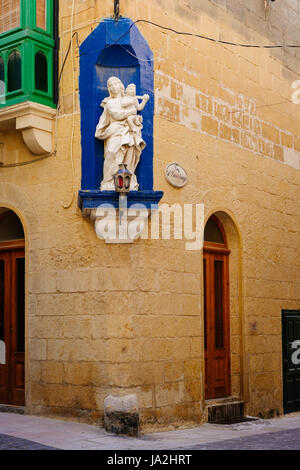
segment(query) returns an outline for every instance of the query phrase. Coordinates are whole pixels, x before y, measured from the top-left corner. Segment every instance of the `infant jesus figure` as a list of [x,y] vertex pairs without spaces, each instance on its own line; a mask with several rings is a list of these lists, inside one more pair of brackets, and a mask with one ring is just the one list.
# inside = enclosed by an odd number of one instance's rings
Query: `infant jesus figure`
[[[132,112],[127,118],[127,122],[130,130],[136,132],[141,130],[143,126],[142,125],[143,120],[142,116],[137,114],[137,111],[143,110],[146,104],[149,99],[149,95],[147,94],[140,96],[136,96],[136,85],[132,83],[127,86],[125,96],[122,101],[122,106],[126,108],[130,108],[127,110]],[[140,104],[139,101],[140,98],[142,101]]]

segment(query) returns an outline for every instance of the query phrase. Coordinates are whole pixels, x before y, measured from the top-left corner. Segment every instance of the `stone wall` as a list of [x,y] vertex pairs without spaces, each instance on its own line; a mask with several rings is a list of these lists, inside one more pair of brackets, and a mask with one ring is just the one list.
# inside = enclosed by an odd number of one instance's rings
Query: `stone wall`
[[[17,168],[0,169],[0,205],[14,208],[24,223],[26,236],[26,408],[29,413],[61,416],[92,422],[102,422],[104,398],[108,395],[137,394],[142,426],[201,422],[204,415],[204,385],[202,255],[201,251],[186,251],[184,240],[140,240],[131,246],[107,245],[97,239],[91,221],[82,218],[77,202],[81,173],[80,116],[78,101],[78,50],[74,39],[73,64],[69,55],[62,77],[60,107],[54,141],[58,152],[48,159]],[[299,132],[299,106],[291,103],[292,84],[300,70],[298,49],[252,49],[221,45],[200,38],[183,36],[140,22],[138,26],[154,53],[155,88],[154,145],[154,189],[165,191],[162,203],[204,203],[206,217],[218,211],[228,235],[231,251],[231,314],[232,394],[245,401],[248,413],[266,416],[282,411],[281,326],[281,308],[299,308],[299,171],[300,141]],[[120,0],[121,14],[132,19],[146,19],[164,26],[236,42],[261,44],[299,42],[300,0],[272,1],[265,20],[264,1],[154,0]],[[102,18],[112,14],[112,2],[107,0],[76,0],[73,21],[71,0],[65,0],[60,7],[61,64],[68,48],[71,32],[77,30],[80,44]],[[11,131],[1,134],[4,164],[33,159],[18,133]],[[165,165],[175,160],[188,171],[188,184],[180,190],[169,186],[164,177]]]

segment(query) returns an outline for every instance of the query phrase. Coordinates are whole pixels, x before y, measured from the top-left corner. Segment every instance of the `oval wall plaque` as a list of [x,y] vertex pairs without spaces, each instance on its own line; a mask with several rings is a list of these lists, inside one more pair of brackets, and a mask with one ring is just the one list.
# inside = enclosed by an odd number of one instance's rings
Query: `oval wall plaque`
[[170,164],[165,168],[165,176],[168,182],[172,185],[176,187],[183,187],[187,182],[187,174],[185,170],[178,164],[174,162]]

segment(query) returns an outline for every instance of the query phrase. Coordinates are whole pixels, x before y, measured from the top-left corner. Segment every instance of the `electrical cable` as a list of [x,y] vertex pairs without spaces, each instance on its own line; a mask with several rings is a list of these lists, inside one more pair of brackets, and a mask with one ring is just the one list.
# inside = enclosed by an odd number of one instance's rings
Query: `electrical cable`
[[58,85],[59,85],[61,81],[62,75],[66,62],[67,59],[70,52],[72,41],[73,37],[77,37],[76,38],[77,45],[79,50],[80,46],[78,39],[78,33],[76,30],[72,35],[71,39],[69,42],[68,48],[62,65],[61,70],[59,74]]
[[[141,61],[148,62],[152,62],[152,59],[142,59],[138,57],[121,44],[118,44],[120,40],[128,34],[134,25],[138,23],[144,23],[149,24],[164,30],[173,32],[175,34],[196,37],[220,44],[238,47],[251,48],[265,49],[288,48],[300,48],[300,44],[283,44],[271,45],[245,44],[222,40],[213,38],[200,34],[182,31],[178,31],[173,28],[164,26],[145,19],[138,19],[131,24],[127,31],[111,44],[104,46],[107,48],[117,44],[123,48],[127,53]],[[71,49],[73,39],[75,36],[78,49],[80,48],[77,31],[73,32],[74,0],[73,0],[71,26],[71,38],[63,62],[59,75],[58,82],[59,87],[61,80],[65,65]],[[17,166],[21,166],[40,161],[55,155],[56,154],[56,150],[52,153],[26,162],[4,165],[0,163],[0,168],[9,168]],[[281,102],[268,105],[263,105],[258,107],[272,106],[287,103],[285,102]],[[87,53],[80,53],[79,56],[92,54],[94,51]],[[98,21],[92,22],[89,24],[99,24],[102,20]],[[74,114],[74,93],[73,91],[73,116]],[[73,202],[74,193],[71,197]],[[72,126],[72,136],[74,131]],[[74,75],[74,69],[73,71],[73,77]],[[57,110],[59,109],[59,104]],[[73,203],[71,203],[68,207]],[[72,140],[73,142],[73,135]],[[73,158],[72,163],[73,165]]]
[[179,35],[183,35],[196,37],[218,43],[225,45],[240,47],[251,48],[264,48],[268,49],[281,48],[300,48],[300,44],[290,45],[291,44],[283,45],[285,44],[273,45],[262,45],[250,44],[234,43],[234,42],[217,39],[195,33],[180,31],[178,31],[170,27],[166,27],[158,24],[151,21],[142,19],[138,19],[130,25],[127,31],[123,34],[115,41],[111,44],[105,47],[110,47],[116,44],[125,36],[129,33],[133,26],[140,22],[153,25],[154,26],[174,33]]
[[[73,37],[76,32],[73,35],[73,27],[75,7],[75,0],[73,0],[72,4],[71,23],[70,36],[70,41],[68,51],[63,65],[62,72],[65,65],[67,56],[71,51],[71,57],[72,79],[72,126],[70,146],[70,153],[72,173],[72,194],[70,202],[67,204],[61,203],[63,208],[66,209],[70,208],[73,202],[75,193],[74,182],[75,177],[75,173],[73,155],[73,141],[74,137],[75,119],[75,96],[74,81],[75,77],[74,70],[74,60],[73,41]],[[77,45],[78,43],[78,33],[77,35]]]
[[5,168],[9,168],[21,166],[27,165],[32,163],[46,159],[52,156],[55,156],[56,152],[56,149],[54,152],[48,155],[42,156],[32,160],[10,164],[5,164],[5,165],[0,162],[0,169]]
[[[149,20],[139,19],[130,25],[127,31],[123,34],[116,40],[112,43],[105,46],[107,48],[117,44],[125,50],[129,54],[141,61],[146,62],[151,62],[153,59],[142,59],[138,57],[132,53],[122,45],[117,43],[124,37],[129,33],[133,26],[140,22],[153,25],[164,30],[170,31],[176,34],[181,35],[196,37],[220,44],[238,47],[251,48],[265,49],[288,48],[300,48],[300,44],[291,44],[267,45],[247,44],[237,43],[229,41],[221,40],[191,32],[178,31],[173,28],[160,25]],[[92,51],[88,53],[80,53],[80,56],[84,55],[88,55],[93,53],[96,51]],[[98,22],[94,22],[98,24],[101,22],[96,21]]]

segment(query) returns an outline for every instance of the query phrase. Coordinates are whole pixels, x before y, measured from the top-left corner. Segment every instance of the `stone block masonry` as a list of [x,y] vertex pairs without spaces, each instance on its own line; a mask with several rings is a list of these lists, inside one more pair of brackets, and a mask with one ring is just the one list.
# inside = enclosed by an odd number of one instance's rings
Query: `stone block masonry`
[[[104,425],[105,397],[137,395],[140,429],[196,425],[206,420],[204,348],[203,260],[202,251],[186,252],[183,240],[140,240],[131,246],[108,246],[97,239],[90,219],[83,219],[75,198],[81,183],[81,156],[80,113],[77,97],[74,110],[71,96],[78,96],[79,57],[74,37],[74,68],[69,54],[60,85],[61,106],[58,114],[55,156],[29,165],[0,169],[0,206],[14,209],[21,219],[26,233],[26,347],[26,413],[55,416]],[[179,36],[149,24],[137,23],[154,54],[155,100],[154,129],[154,189],[164,191],[163,203],[204,204],[206,219],[216,212],[225,229],[230,250],[230,272],[231,392],[235,400],[243,403],[247,414],[266,416],[282,412],[282,376],[281,309],[299,308],[299,203],[300,107],[291,102],[292,82],[300,76],[299,54],[290,49],[273,50],[226,47],[199,38]],[[181,31],[188,31],[235,42],[261,44],[299,42],[300,0],[271,1],[268,16],[264,16],[263,2],[217,1],[121,0],[121,14],[134,20],[141,18]],[[102,18],[113,15],[112,0],[76,1],[73,27],[81,44]],[[3,163],[27,162],[33,158],[20,136],[13,130],[0,133]],[[73,0],[66,0],[60,4],[60,66],[68,50]],[[177,161],[188,173],[188,184],[181,189],[170,186],[164,176],[164,169],[171,161]]]
[[[175,89],[184,87],[171,76],[158,70],[156,80],[160,84],[164,83],[163,87],[159,85],[156,94],[156,111],[157,115],[172,122],[177,123],[199,133],[206,134],[231,143],[241,148],[250,150],[254,153],[263,157],[273,158],[300,170],[300,153],[298,149],[297,135],[289,132],[265,121],[256,114],[256,101],[250,98],[219,85],[215,91],[217,96],[206,95],[197,88],[185,85],[181,97],[171,91]],[[218,98],[217,93],[223,97]]]

